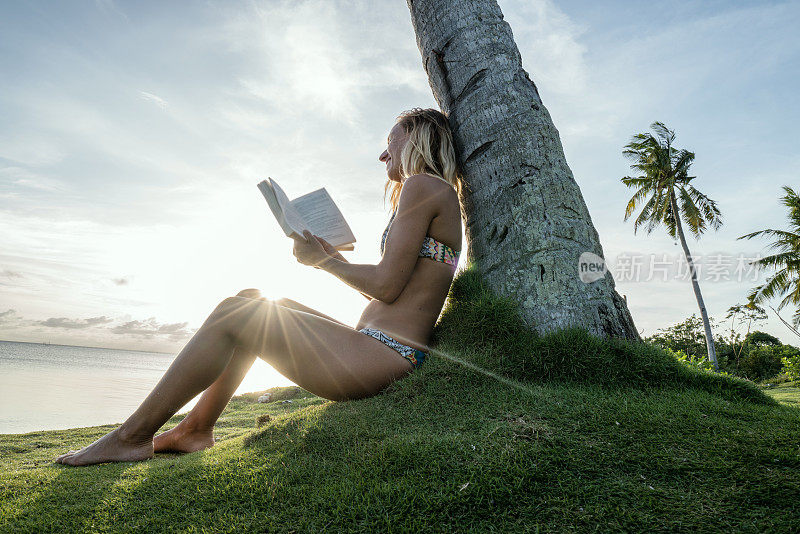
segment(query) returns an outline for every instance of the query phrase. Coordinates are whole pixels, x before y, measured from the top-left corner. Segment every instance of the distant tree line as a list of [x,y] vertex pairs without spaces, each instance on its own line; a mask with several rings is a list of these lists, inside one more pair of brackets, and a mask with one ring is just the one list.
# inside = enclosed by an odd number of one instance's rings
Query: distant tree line
[[[800,380],[800,349],[794,346],[782,343],[779,339],[765,332],[757,330],[749,331],[749,327],[765,319],[766,315],[749,309],[743,310],[744,306],[738,305],[729,309],[726,318],[730,320],[730,328],[722,328],[720,333],[714,335],[719,371],[755,381],[774,380],[779,382],[786,380]],[[693,313],[691,316],[676,324],[659,330],[656,334],[645,338],[647,342],[653,343],[669,350],[678,359],[690,365],[711,369],[711,365],[707,358],[707,349],[703,321]],[[713,327],[723,326],[710,318]],[[743,333],[741,329],[746,323],[748,330]]]

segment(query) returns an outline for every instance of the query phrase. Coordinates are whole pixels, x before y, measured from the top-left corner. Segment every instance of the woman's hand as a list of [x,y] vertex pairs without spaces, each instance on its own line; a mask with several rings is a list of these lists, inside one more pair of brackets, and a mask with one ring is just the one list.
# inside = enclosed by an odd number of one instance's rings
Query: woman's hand
[[332,257],[326,250],[320,238],[311,234],[308,230],[304,230],[303,235],[306,240],[295,239],[293,250],[294,255],[301,264],[313,266],[317,268]]
[[319,236],[315,236],[318,241],[322,244],[325,251],[331,256],[343,262],[348,262],[342,255],[335,247],[325,240]]

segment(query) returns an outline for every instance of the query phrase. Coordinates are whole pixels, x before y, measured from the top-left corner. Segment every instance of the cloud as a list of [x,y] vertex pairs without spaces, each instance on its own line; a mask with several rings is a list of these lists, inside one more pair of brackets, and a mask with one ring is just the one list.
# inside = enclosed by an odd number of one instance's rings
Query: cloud
[[4,159],[22,166],[43,166],[54,165],[62,161],[66,154],[60,140],[52,140],[43,137],[39,131],[33,135],[27,134],[24,131],[5,129],[0,132],[0,158]]
[[95,6],[102,12],[109,15],[114,15],[118,16],[122,18],[126,21],[130,21],[128,17],[119,7],[113,0],[95,0]]
[[40,190],[43,191],[61,193],[66,191],[67,189],[61,181],[45,176],[41,174],[32,172],[20,166],[7,166],[0,169],[0,178],[14,186]]
[[23,327],[30,326],[35,322],[27,321],[17,313],[16,309],[9,309],[3,312],[0,312],[0,327],[12,329],[17,329]]
[[160,97],[154,94],[147,92],[143,91],[139,91],[140,96],[144,99],[148,101],[152,102],[163,109],[166,109],[168,106],[168,102]]
[[321,115],[352,126],[365,127],[365,100],[377,90],[400,90],[406,87],[425,94],[430,92],[416,46],[407,8],[403,5],[382,4],[378,13],[371,2],[361,1],[336,2],[314,0],[264,4],[252,3],[251,8],[232,11],[226,22],[222,37],[230,50],[257,59],[237,80],[246,96],[260,100],[259,107],[268,106],[276,113],[290,117],[306,114]]
[[81,320],[82,319],[74,320],[63,317],[55,318],[50,318],[44,321],[39,322],[40,325],[53,328],[82,329],[102,324],[113,322],[113,320],[105,316],[100,316]]
[[105,316],[98,316],[100,317],[96,317],[85,319],[85,322],[90,325],[104,324],[108,323],[113,322],[113,319],[111,319]]
[[546,92],[564,96],[583,94],[588,84],[588,70],[585,58],[587,47],[578,40],[587,28],[576,23],[556,6],[552,0],[505,0],[500,2],[504,17],[512,28],[514,39],[518,46],[523,59],[523,64],[530,71],[531,77],[535,82],[545,88]]
[[131,335],[148,339],[161,336],[165,336],[171,340],[179,340],[187,338],[192,335],[192,331],[187,329],[188,322],[166,324],[157,322],[154,316],[144,320],[145,321],[134,320],[126,322],[111,329],[112,333],[123,335]]
[[[347,120],[358,112],[357,102],[361,93],[356,62],[351,51],[345,45],[345,35],[338,18],[339,13],[335,6],[328,2],[303,2],[284,7],[271,7],[268,12],[238,22],[239,28],[251,36],[257,45],[259,55],[267,60],[260,66],[262,73],[254,73],[240,79],[241,86],[251,95],[278,109],[289,111],[312,107],[332,118]],[[241,34],[230,36],[238,39]]]
[[[405,2],[368,2],[364,0],[252,0],[232,3],[210,2],[194,8],[136,8],[137,25],[125,25],[113,0],[70,6],[54,4],[51,10],[23,9],[0,39],[20,77],[0,81],[0,284],[3,305],[42,319],[55,315],[53,327],[5,314],[3,326],[70,337],[93,334],[118,343],[146,345],[123,337],[128,329],[140,336],[182,335],[186,326],[131,319],[153,316],[199,321],[190,305],[229,290],[222,276],[200,281],[199,272],[222,272],[215,263],[219,250],[197,244],[251,245],[252,237],[234,226],[262,219],[247,218],[249,198],[257,211],[253,185],[266,171],[280,177],[298,194],[324,185],[340,197],[366,237],[372,232],[383,179],[377,159],[395,111],[422,100],[434,105]],[[696,131],[697,143],[687,136],[688,146],[707,156],[696,164],[700,175],[720,177],[717,198],[738,216],[725,225],[741,235],[756,217],[772,216],[755,208],[773,204],[778,191],[744,184],[791,183],[798,160],[776,143],[791,138],[766,112],[778,107],[789,123],[792,115],[781,92],[795,85],[770,73],[777,61],[797,58],[798,40],[786,38],[799,11],[789,3],[730,14],[726,8],[684,11],[670,21],[637,20],[629,7],[604,6],[601,12],[551,0],[499,0],[528,69],[550,111],[607,253],[674,245],[669,241],[635,241],[615,206],[627,192],[617,179],[629,170],[619,152],[630,134],[646,128],[656,114],[686,134]],[[738,184],[721,166],[703,173],[703,161],[749,163]],[[708,112],[709,99],[738,86],[734,105]],[[65,324],[86,325],[88,320],[69,317],[101,313],[119,321],[69,329]],[[240,279],[252,262],[242,261],[225,276]],[[646,288],[635,286],[630,301],[649,302]],[[745,92],[738,78],[759,80]],[[664,324],[655,314],[640,324]],[[732,133],[726,139],[713,133],[724,129]],[[231,226],[229,204],[238,210]],[[74,28],[82,28],[81,40],[74,40]],[[761,152],[765,158],[740,157]]]
[[9,309],[3,312],[0,312],[0,327],[8,329],[18,329],[35,325],[35,321],[26,320],[17,313],[15,309]]
[[100,316],[85,318],[52,317],[45,320],[37,320],[27,319],[19,315],[15,309],[9,309],[0,313],[0,326],[12,329],[17,334],[24,334],[32,332],[42,332],[42,327],[55,330],[92,330],[97,334],[114,337],[119,336],[130,336],[149,339],[160,339],[170,341],[184,341],[193,335],[194,329],[187,328],[189,322],[171,323],[160,323],[154,316],[143,320],[125,320],[118,324],[121,321],[104,315]]

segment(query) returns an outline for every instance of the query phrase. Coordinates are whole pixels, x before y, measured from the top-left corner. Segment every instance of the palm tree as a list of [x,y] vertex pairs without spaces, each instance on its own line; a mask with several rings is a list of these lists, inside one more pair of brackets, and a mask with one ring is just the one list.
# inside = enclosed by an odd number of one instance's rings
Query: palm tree
[[696,269],[684,235],[683,222],[697,239],[710,226],[716,230],[722,225],[721,214],[715,202],[696,189],[691,183],[696,177],[688,175],[689,168],[694,160],[695,154],[684,149],[678,150],[673,146],[676,134],[659,121],[650,125],[657,135],[642,133],[635,135],[623,151],[623,155],[634,162],[630,167],[642,175],[635,177],[625,177],[620,180],[627,186],[636,190],[626,207],[624,220],[628,220],[637,208],[643,204],[641,211],[634,222],[634,232],[643,225],[648,234],[663,223],[672,238],[680,240],[690,272],[692,285],[703,321],[708,357],[714,368],[718,369],[715,347],[710,323],[697,278]]
[[[769,245],[769,249],[778,249],[777,253],[752,262],[753,265],[778,269],[765,283],[754,288],[747,296],[750,303],[760,303],[777,296],[782,297],[777,309],[772,308],[781,321],[797,335],[800,324],[800,199],[795,191],[788,186],[783,186],[785,195],[781,197],[781,201],[789,210],[789,230],[767,229],[749,233],[737,239],[750,239],[760,235],[774,237],[775,241]],[[779,311],[790,303],[798,307],[792,317],[791,324],[780,316]]]
[[598,335],[640,339],[624,299],[616,291],[611,273],[604,269],[602,278],[586,283],[580,277],[580,259],[586,251],[603,258],[601,245],[580,190],[566,162],[559,135],[533,81],[522,66],[520,53],[496,0],[407,0],[419,51],[434,96],[442,112],[448,116],[466,184],[462,194],[468,249],[467,262],[477,269],[493,292],[517,300],[524,322],[541,333],[577,324]]

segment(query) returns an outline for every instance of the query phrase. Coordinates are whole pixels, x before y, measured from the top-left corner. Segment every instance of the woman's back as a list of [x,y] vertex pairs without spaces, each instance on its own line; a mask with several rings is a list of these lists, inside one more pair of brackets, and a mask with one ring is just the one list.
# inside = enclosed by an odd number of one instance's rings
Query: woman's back
[[[390,303],[374,299],[365,308],[355,328],[370,327],[379,329],[414,348],[426,351],[432,330],[444,304],[453,278],[455,267],[428,257],[418,257],[409,280],[397,298]],[[461,215],[458,197],[454,188],[442,179],[426,174],[426,186],[430,188],[431,194],[429,198],[432,205],[425,207],[435,213],[429,224],[426,235],[456,251],[461,251]],[[390,236],[392,231],[391,223],[388,228]]]

